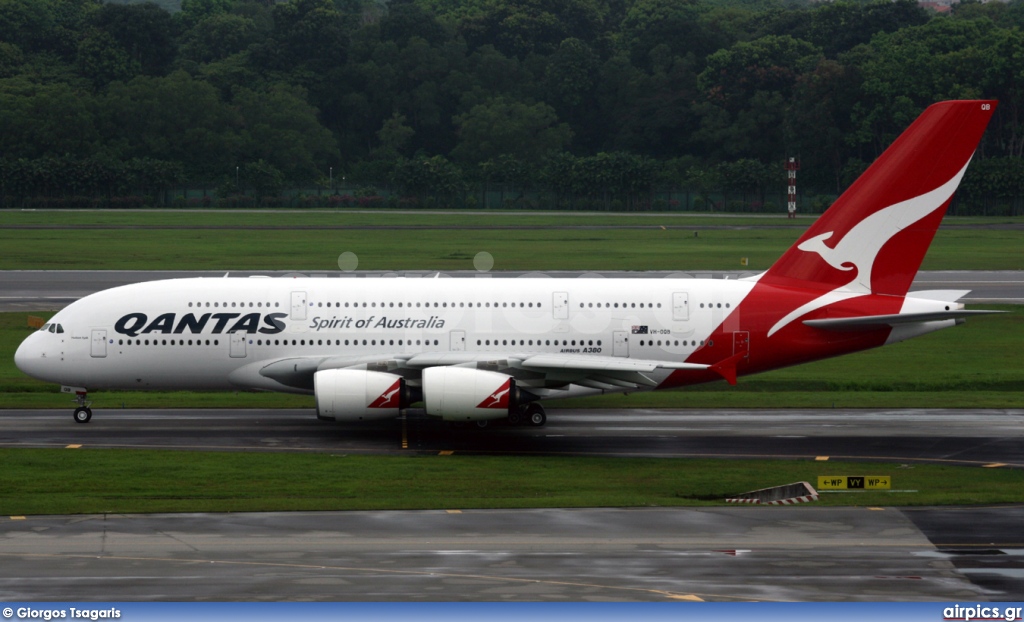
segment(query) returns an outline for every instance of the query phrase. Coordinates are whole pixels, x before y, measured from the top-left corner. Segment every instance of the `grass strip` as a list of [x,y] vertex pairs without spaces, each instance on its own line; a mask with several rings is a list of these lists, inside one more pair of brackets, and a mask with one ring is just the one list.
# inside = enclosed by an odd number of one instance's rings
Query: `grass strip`
[[[582,217],[578,215],[439,214],[263,213],[201,212],[0,212],[0,269],[77,269],[282,270],[333,271],[342,252],[355,252],[362,270],[472,270],[475,254],[486,250],[495,258],[494,270],[680,270],[687,271],[743,269],[754,271],[767,269],[803,232],[812,219],[804,218],[796,228],[786,219],[753,217],[722,218],[634,215]],[[921,268],[927,270],[1012,270],[1024,268],[1024,228],[941,228]],[[458,226],[516,224],[542,227],[534,230],[408,230],[378,229],[259,230],[3,229],[3,224],[77,224],[97,225],[260,226],[386,226],[391,225]],[[717,225],[735,226],[766,225],[765,229],[694,230],[656,227],[642,230],[545,229],[577,223],[588,225],[624,224],[688,226]],[[975,224],[976,219],[964,219],[957,224]],[[984,225],[1006,224],[1001,218]]]
[[564,457],[440,456],[358,456],[334,454],[246,453],[67,449],[4,449],[0,451],[0,515],[90,514],[103,513],[276,511],[588,507],[695,506],[723,504],[722,498],[737,493],[799,481],[817,482],[818,475],[890,475],[893,490],[917,492],[871,492],[823,495],[818,505],[927,505],[1024,503],[1024,470],[917,464],[788,461]]

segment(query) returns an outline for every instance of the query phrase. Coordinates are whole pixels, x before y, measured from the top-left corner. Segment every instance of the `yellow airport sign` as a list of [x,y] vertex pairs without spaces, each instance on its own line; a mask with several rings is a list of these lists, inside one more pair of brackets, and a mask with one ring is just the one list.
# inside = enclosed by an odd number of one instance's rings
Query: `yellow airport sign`
[[882,475],[878,476],[818,476],[818,490],[856,490],[891,489],[891,477],[887,475]]

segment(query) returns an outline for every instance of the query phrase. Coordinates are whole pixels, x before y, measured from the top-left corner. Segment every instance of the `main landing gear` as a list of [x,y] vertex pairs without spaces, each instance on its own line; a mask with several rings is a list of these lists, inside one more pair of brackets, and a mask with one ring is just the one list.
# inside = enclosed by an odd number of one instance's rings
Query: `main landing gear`
[[528,425],[538,427],[545,425],[546,421],[546,414],[544,408],[539,403],[530,403],[519,409],[509,414],[508,421],[510,425]]
[[90,408],[91,402],[87,400],[87,393],[83,391],[76,392],[76,399],[78,406],[74,412],[74,420],[78,423],[87,423],[91,420],[92,412]]

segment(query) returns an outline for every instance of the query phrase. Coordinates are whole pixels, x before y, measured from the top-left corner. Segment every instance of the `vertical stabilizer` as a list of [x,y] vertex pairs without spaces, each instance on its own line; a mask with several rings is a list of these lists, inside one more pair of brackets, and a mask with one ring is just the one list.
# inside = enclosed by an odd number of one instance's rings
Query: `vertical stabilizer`
[[932,105],[879,157],[760,279],[762,284],[900,296],[907,292],[996,106],[995,101],[948,101]]

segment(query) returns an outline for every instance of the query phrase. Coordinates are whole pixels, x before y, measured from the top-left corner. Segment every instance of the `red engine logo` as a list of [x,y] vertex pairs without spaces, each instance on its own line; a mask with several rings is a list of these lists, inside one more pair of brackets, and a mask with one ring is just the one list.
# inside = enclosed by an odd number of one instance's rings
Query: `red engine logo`
[[401,379],[394,382],[385,392],[368,405],[368,408],[399,408],[400,404],[400,399]]
[[476,408],[491,409],[507,409],[509,405],[511,383],[511,379],[507,379],[504,384],[493,393],[482,401]]

